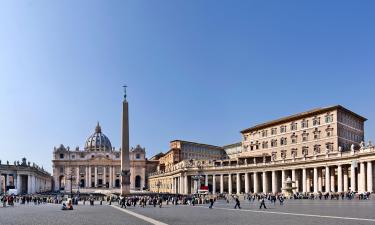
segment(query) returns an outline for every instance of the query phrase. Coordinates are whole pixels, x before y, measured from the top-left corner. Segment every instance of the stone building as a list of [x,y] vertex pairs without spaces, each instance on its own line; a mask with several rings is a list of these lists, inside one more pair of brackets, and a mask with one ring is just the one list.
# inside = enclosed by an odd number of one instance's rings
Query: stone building
[[[88,192],[119,192],[121,184],[121,166],[120,153],[121,149],[116,150],[112,145],[108,137],[104,135],[98,122],[93,134],[89,136],[85,143],[85,148],[81,151],[78,147],[73,150],[63,145],[54,148],[53,155],[53,176],[55,184],[55,190],[64,190],[67,192],[73,191]],[[131,190],[142,190],[147,187],[147,174],[155,170],[158,161],[147,160],[145,149],[138,145],[130,150],[130,156]]]
[[241,131],[242,142],[221,147],[227,156],[222,159],[181,160],[172,164],[168,170],[159,170],[149,176],[150,189],[154,192],[158,191],[187,194],[197,192],[202,185],[209,187],[209,191],[213,193],[271,193],[282,192],[286,178],[291,177],[296,192],[341,192],[350,190],[361,192],[373,192],[374,174],[375,149],[370,141],[366,146],[364,140],[364,126],[365,118],[339,105],[316,109],[260,124]]
[[41,167],[38,166],[34,163],[27,162],[25,157],[21,162],[16,161],[11,165],[8,160],[6,163],[0,161],[0,194],[6,192],[11,189],[16,189],[18,194],[31,194],[50,191],[52,190],[52,178],[50,174]]

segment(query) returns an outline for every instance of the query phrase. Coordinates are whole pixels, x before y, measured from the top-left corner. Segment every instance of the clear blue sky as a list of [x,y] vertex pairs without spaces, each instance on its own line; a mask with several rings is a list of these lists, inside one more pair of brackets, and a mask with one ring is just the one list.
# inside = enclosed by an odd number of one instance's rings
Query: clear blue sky
[[50,170],[53,147],[62,143],[73,148],[78,145],[82,148],[86,139],[93,131],[98,120],[102,125],[102,129],[117,149],[120,145],[122,86],[125,82],[129,87],[131,145],[141,144],[146,147],[148,156],[168,149],[170,139],[183,139],[217,145],[222,145],[240,141],[241,137],[239,131],[255,124],[317,107],[340,104],[368,118],[366,129],[366,139],[375,139],[375,77],[375,1],[216,1],[175,1],[92,1],[0,1],[0,160],[19,160],[24,156]]

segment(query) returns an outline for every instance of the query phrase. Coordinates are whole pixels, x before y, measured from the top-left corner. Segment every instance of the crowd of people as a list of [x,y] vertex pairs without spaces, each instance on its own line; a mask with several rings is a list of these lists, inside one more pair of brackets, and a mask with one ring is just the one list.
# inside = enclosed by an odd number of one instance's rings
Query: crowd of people
[[[136,195],[124,197],[116,195],[110,195],[106,196],[102,195],[75,196],[71,198],[67,198],[60,194],[48,195],[35,195],[21,195],[17,196],[13,195],[4,195],[0,196],[0,199],[2,207],[12,206],[16,203],[21,205],[30,204],[37,205],[49,203],[56,204],[62,204],[62,210],[73,210],[73,205],[86,205],[86,202],[93,207],[96,203],[100,205],[104,203],[110,205],[117,203],[121,208],[134,207],[140,207],[144,208],[148,206],[162,208],[164,203],[166,205],[172,204],[173,205],[207,205],[211,209],[213,208],[214,204],[217,200],[222,200],[228,204],[234,204],[233,208],[237,209],[241,209],[241,205],[240,196],[227,194],[211,195],[196,194],[192,195],[160,194]],[[340,193],[329,192],[325,193],[320,192],[316,194],[310,193],[308,194],[296,193],[288,198],[296,200],[302,199],[319,200],[354,200],[352,199],[365,200],[370,199],[371,194],[369,192],[363,193],[346,192]],[[282,193],[276,194],[271,193],[265,194],[257,194],[250,193],[246,194],[243,194],[243,200],[247,200],[249,202],[259,202],[259,209],[267,209],[267,204],[275,205],[277,201],[281,205],[283,205],[286,198]]]

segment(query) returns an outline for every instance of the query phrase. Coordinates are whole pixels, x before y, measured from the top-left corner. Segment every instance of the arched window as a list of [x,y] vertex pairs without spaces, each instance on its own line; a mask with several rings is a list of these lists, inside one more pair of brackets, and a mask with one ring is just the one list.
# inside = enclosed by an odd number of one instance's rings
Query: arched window
[[141,176],[137,175],[135,178],[135,188],[141,188]]

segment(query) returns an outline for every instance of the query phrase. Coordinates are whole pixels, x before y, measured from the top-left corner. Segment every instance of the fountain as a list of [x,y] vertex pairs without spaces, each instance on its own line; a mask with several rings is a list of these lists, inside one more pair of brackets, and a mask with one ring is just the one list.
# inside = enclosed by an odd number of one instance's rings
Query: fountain
[[292,184],[296,182],[295,181],[291,181],[293,180],[289,177],[284,182],[285,185],[283,189],[282,187],[282,191],[285,197],[289,198],[289,197],[293,196],[293,190],[297,189],[295,186],[294,188]]

